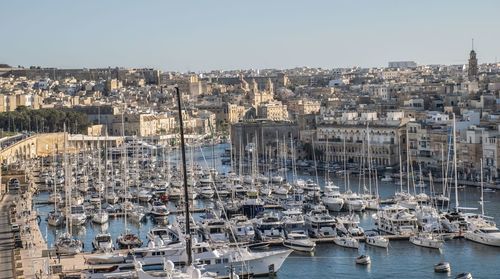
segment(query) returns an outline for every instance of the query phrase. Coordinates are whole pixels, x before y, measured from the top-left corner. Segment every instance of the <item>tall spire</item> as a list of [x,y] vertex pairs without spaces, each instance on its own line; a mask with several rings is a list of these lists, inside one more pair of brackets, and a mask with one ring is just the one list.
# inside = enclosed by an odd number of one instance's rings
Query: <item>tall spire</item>
[[470,81],[477,80],[478,74],[478,63],[475,50],[474,49],[474,40],[472,37],[472,49],[470,52],[470,54],[468,62],[468,77]]

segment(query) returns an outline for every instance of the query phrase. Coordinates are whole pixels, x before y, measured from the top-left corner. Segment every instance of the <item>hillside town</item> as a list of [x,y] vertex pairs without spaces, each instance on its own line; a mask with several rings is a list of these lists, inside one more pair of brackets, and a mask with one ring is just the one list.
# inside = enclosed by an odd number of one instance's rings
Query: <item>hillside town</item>
[[[478,181],[480,160],[484,163],[484,175],[490,183],[499,177],[500,144],[499,138],[500,116],[500,63],[479,64],[475,50],[471,50],[467,65],[419,65],[411,61],[389,62],[387,68],[348,68],[332,69],[310,68],[215,71],[200,73],[163,72],[155,69],[133,69],[117,68],[83,69],[30,68],[2,66],[0,70],[0,112],[14,112],[20,108],[39,109],[68,109],[85,114],[89,120],[85,134],[93,136],[137,136],[154,143],[178,144],[172,135],[178,132],[174,86],[178,86],[182,93],[184,126],[188,134],[197,135],[199,140],[231,140],[236,154],[241,150],[239,144],[247,145],[257,139],[265,145],[259,148],[260,153],[277,152],[276,133],[262,133],[263,129],[270,131],[277,129],[287,135],[286,144],[294,143],[302,160],[312,160],[310,145],[314,146],[314,156],[320,166],[333,162],[355,164],[362,158],[365,144],[369,144],[374,166],[381,169],[399,169],[401,153],[403,170],[408,159],[412,166],[428,171],[438,171],[450,154],[451,132],[454,120],[456,127],[458,164],[460,179]],[[44,132],[44,123],[17,124],[13,117],[3,130]],[[246,128],[259,126],[261,134],[257,134],[255,129]]]

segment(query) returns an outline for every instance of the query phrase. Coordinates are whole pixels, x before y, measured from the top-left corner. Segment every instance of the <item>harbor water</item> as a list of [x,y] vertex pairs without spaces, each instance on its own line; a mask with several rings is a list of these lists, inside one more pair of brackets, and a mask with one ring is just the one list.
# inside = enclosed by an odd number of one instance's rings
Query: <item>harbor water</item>
[[[500,278],[500,248],[487,246],[460,238],[446,241],[444,247],[440,250],[425,248],[413,245],[407,240],[391,241],[388,249],[374,248],[362,244],[359,250],[343,248],[332,243],[319,243],[313,256],[294,252],[287,258],[276,278],[453,278],[461,272],[471,272],[474,278]],[[92,251],[92,241],[96,233],[103,231],[109,232],[115,240],[125,229],[125,220],[121,217],[110,217],[108,224],[100,226],[88,221],[86,226],[72,228],[75,235],[84,242],[84,251]],[[215,163],[220,173],[227,172],[230,167],[221,165],[220,156],[228,145],[217,145],[214,150],[215,159],[212,155],[212,147],[207,147],[198,150],[191,156],[200,166],[210,168]],[[50,248],[53,246],[55,238],[64,228],[57,229],[47,226],[46,218],[48,213],[53,209],[53,205],[39,203],[35,207],[41,218],[40,229]],[[496,222],[500,222],[500,191],[491,193],[484,193],[484,200],[485,214],[494,218]],[[458,189],[459,206],[480,208],[480,189],[470,188]],[[138,234],[146,244],[146,235],[150,228],[156,225],[151,218],[147,218],[142,223],[127,222],[128,230]],[[399,184],[379,182],[379,193],[382,199],[393,196],[395,192],[399,190]],[[375,211],[366,211],[360,214],[360,226],[367,230],[375,229],[371,216]],[[451,265],[451,273],[447,274],[434,273],[433,267],[437,262],[448,261]],[[372,263],[367,266],[356,265],[354,259],[361,254],[370,255]],[[343,178],[334,176],[333,180],[343,191],[344,183]],[[42,192],[36,197],[36,201],[46,201],[49,194]],[[358,178],[350,178],[350,184],[353,190],[357,190]],[[316,180],[316,176],[305,174],[299,172],[298,177]],[[171,157],[171,163],[175,164],[178,160],[178,153]],[[196,201],[196,207],[202,207],[210,204]],[[318,178],[321,187],[325,183],[321,174]],[[453,208],[454,194],[452,190],[451,197]],[[292,178],[290,173],[288,179]]]

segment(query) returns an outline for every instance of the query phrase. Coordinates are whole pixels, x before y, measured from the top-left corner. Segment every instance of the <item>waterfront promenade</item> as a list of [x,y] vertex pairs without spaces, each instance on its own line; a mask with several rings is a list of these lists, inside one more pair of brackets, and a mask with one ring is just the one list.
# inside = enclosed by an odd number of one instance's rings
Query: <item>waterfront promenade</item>
[[11,226],[9,220],[9,213],[10,205],[14,197],[8,194],[6,194],[3,196],[0,195],[1,202],[0,200],[0,278],[6,278],[4,279],[14,278],[13,263],[13,250],[14,246],[13,235],[11,231]]
[[[1,203],[0,226],[0,255],[1,259],[0,266],[0,278],[20,278],[31,279],[52,278],[47,276],[49,264],[48,259],[42,256],[47,249],[47,245],[39,229],[37,215],[33,208],[33,200],[34,188],[28,184],[27,191],[21,194],[16,191],[10,192],[6,194]],[[22,248],[16,248],[14,244],[14,235],[12,232],[12,224],[18,225]],[[14,203],[15,213],[9,211]]]

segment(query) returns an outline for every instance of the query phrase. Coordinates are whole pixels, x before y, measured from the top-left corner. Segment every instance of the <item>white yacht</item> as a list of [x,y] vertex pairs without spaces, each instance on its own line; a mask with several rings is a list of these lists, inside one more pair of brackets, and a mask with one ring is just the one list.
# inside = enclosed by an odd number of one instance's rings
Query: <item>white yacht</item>
[[202,274],[201,270],[192,266],[187,267],[184,272],[180,270],[176,269],[174,263],[171,261],[166,261],[163,265],[163,271],[144,271],[141,263],[136,261],[134,264],[135,268],[135,274],[134,278],[141,279],[213,279],[216,277]]
[[166,205],[163,203],[159,201],[154,201],[152,206],[151,213],[154,217],[161,217],[168,216],[170,213]]
[[253,225],[248,219],[246,216],[242,215],[236,215],[231,218],[230,223],[232,234],[234,234],[234,242],[252,242],[255,238],[255,231]]
[[500,246],[500,230],[495,226],[482,226],[484,227],[474,228],[471,230],[465,232],[464,237],[469,240],[483,244],[493,246]]
[[330,215],[324,206],[320,205],[321,206],[317,206],[307,213],[306,218],[306,224],[308,228],[310,235],[315,238],[319,238],[332,237],[337,235],[333,228],[336,223],[336,219]]
[[271,177],[271,181],[272,183],[281,184],[284,180],[283,176],[279,175],[275,175]]
[[292,249],[296,251],[303,252],[313,253],[315,249],[316,245],[316,243],[311,240],[303,231],[293,231],[287,234],[287,238],[284,240],[283,245],[288,248]]
[[352,237],[344,236],[346,237],[334,237],[333,241],[334,241],[335,244],[343,247],[348,248],[358,249],[359,247],[359,241]]
[[376,235],[372,236],[367,236],[365,240],[365,243],[368,245],[376,247],[384,248],[388,248],[389,242],[390,241],[386,238],[380,235]]
[[136,235],[132,233],[128,232],[120,235],[117,239],[117,243],[120,249],[124,249],[126,248],[128,249],[142,246],[143,243],[141,239]]
[[409,209],[414,210],[417,208],[418,204],[415,197],[412,195],[408,193],[404,192],[397,192],[394,197],[398,205],[405,207]]
[[252,252],[244,248],[225,248],[214,250],[210,249],[210,246],[206,243],[195,243],[193,246],[194,258],[199,259],[200,263],[205,263],[204,269],[208,272],[213,272],[219,274],[219,276],[228,277],[228,271],[227,266],[232,265],[236,274],[240,275],[245,275],[262,276],[276,273],[281,267],[283,263],[293,250],[278,250],[262,252]]
[[53,211],[48,214],[47,221],[50,226],[61,226],[64,222],[64,218],[63,214],[59,211]]
[[117,194],[113,191],[109,192],[108,193],[105,197],[106,201],[110,204],[114,204],[118,202],[119,198]]
[[109,214],[105,211],[100,211],[93,214],[92,215],[92,222],[99,224],[104,224],[108,222],[109,218]]
[[360,220],[358,215],[352,214],[350,215],[344,216],[340,216],[336,218],[337,223],[336,225],[336,229],[342,231],[343,234],[353,236],[363,236],[364,232],[363,228],[359,227]]
[[393,179],[389,173],[384,174],[384,177],[381,178],[381,181],[384,182],[393,182]]
[[343,195],[344,199],[345,207],[350,211],[362,211],[366,208],[366,204],[359,194],[349,191]]
[[110,234],[108,233],[101,233],[97,234],[92,242],[92,244],[94,251],[103,252],[108,252],[113,250],[114,248],[113,242]]
[[201,188],[200,187],[199,194],[202,198],[209,199],[213,198],[215,194],[215,192],[210,185],[208,185]]
[[70,216],[69,216],[71,224],[74,226],[77,226],[82,225],[86,222],[87,218],[87,216],[85,212],[85,209],[83,205],[74,205],[76,206],[71,206],[70,211]]
[[[195,237],[192,245],[193,257],[198,263],[203,264],[205,272],[212,272],[218,274],[218,277],[227,278],[229,275],[227,266],[233,266],[234,272],[240,276],[245,275],[262,276],[277,273],[285,260],[292,251],[288,249],[284,250],[277,250],[262,252],[254,252],[242,247],[229,248],[229,247],[214,249],[207,242],[197,242]],[[132,250],[132,254],[135,259],[149,265],[161,264],[166,258],[180,264],[187,261],[185,242],[181,242],[170,245],[158,247],[137,248]]]
[[339,187],[332,184],[333,183],[328,183],[324,188],[324,193],[322,198],[321,199],[323,203],[327,208],[329,211],[340,212],[344,205],[344,200],[341,196],[340,192],[339,191]]
[[417,219],[414,215],[410,213],[408,208],[396,205],[385,207],[379,209],[377,213],[372,215],[378,230],[391,234],[398,235],[410,235],[414,234],[418,232],[418,228]]
[[451,266],[449,262],[440,262],[434,266],[434,271],[437,273],[447,273],[451,271]]
[[355,261],[357,265],[358,264],[363,265],[367,265],[371,264],[371,258],[367,255],[360,255],[362,256],[358,256]]
[[152,198],[153,196],[149,190],[148,190],[142,189],[144,190],[140,190],[137,194],[137,199],[141,202],[149,202]]
[[431,234],[427,234],[421,233],[410,237],[410,242],[418,246],[435,249],[440,249],[443,247],[443,243],[444,243],[442,239],[435,236]]
[[283,223],[280,221],[278,217],[272,214],[267,214],[263,217],[258,219],[257,220],[255,225],[257,238],[263,241],[274,240],[284,240],[285,236],[283,227]]
[[163,245],[170,245],[168,244],[179,242],[179,237],[176,231],[175,231],[169,226],[165,227],[159,226],[161,227],[157,227],[151,228],[147,235],[148,240],[156,243],[159,240],[161,240]]
[[47,202],[51,204],[60,204],[62,202],[63,198],[61,194],[57,193],[51,193],[48,198],[48,200]]
[[63,255],[74,255],[79,253],[82,252],[83,246],[82,242],[79,240],[72,237],[68,234],[63,234],[56,240],[55,245],[56,253]]
[[202,222],[201,227],[203,231],[204,237],[207,240],[212,243],[225,243],[229,242],[228,226],[224,220],[220,219],[207,219]]
[[283,216],[282,214],[281,220],[283,224],[285,231],[289,232],[299,230],[304,230],[305,228],[305,220],[304,215],[301,209],[299,208],[292,208],[282,212]]

